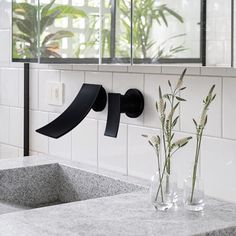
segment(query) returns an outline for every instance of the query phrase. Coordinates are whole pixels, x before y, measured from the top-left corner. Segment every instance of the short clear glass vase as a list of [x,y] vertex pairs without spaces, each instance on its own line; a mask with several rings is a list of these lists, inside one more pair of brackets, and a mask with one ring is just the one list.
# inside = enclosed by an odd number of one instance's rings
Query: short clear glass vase
[[194,211],[203,211],[204,209],[205,204],[204,199],[204,187],[203,180],[199,177],[197,177],[193,179],[192,177],[189,177],[185,179],[184,184],[184,191],[183,200],[184,206],[187,210]]
[[161,173],[157,172],[151,179],[150,194],[151,202],[155,209],[161,211],[165,211],[169,209],[173,206],[174,191],[174,187],[173,182],[171,177],[172,176],[167,173]]

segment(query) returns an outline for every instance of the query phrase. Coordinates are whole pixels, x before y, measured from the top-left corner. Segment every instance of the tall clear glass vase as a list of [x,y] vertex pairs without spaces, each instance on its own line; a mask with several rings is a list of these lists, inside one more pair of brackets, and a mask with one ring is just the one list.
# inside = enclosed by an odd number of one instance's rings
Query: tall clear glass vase
[[[201,177],[201,159],[199,156],[199,161],[197,166],[195,166],[195,163],[193,163],[191,171],[189,177],[185,179],[184,184],[184,189],[183,202],[186,209],[192,211],[200,211],[204,210],[205,203],[204,200],[204,183]],[[195,170],[195,175],[194,172],[194,168]]]
[[[201,211],[203,210],[205,205],[204,200],[204,188],[203,181],[201,178],[197,176],[195,180],[191,177],[186,178],[184,184],[184,198],[183,196],[184,205],[187,210],[194,211]],[[194,187],[194,192],[193,189],[193,182],[195,182]]]

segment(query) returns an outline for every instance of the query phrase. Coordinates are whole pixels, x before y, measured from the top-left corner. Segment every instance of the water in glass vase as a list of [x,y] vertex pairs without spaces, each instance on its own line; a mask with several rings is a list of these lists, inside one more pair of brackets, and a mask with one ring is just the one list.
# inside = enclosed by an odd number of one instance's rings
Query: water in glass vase
[[183,199],[184,205],[187,210],[194,211],[200,211],[204,210],[205,203],[204,202],[204,189],[203,182],[200,177],[196,177],[195,182],[194,179],[192,177],[188,177],[184,182],[184,194]]
[[151,201],[152,205],[156,208],[156,210],[164,211],[170,209],[173,205],[173,195],[174,197],[173,182],[170,174],[157,172],[152,178],[151,181],[150,193]]

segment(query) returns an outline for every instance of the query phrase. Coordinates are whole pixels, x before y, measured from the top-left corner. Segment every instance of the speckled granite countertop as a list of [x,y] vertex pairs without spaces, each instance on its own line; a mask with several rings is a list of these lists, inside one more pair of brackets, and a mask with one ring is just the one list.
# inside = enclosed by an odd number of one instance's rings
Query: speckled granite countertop
[[[186,211],[182,208],[177,209],[172,209],[167,212],[158,212],[150,205],[147,193],[136,192],[101,198],[46,207],[29,210],[23,210],[16,212],[0,215],[0,236],[63,236],[86,235],[108,235],[114,236],[119,235],[123,236],[128,235],[132,236],[141,235],[173,235],[177,236],[192,235],[236,235],[236,204],[229,203],[210,198],[208,198],[206,208],[203,213],[195,213]],[[9,161],[0,161],[0,170],[3,169],[39,165],[49,163],[57,163],[58,160],[47,157],[42,157],[38,158],[29,158],[17,159]],[[121,175],[121,179],[127,179],[127,177]],[[61,161],[65,164],[69,164],[69,162]],[[129,181],[134,181],[129,177]]]

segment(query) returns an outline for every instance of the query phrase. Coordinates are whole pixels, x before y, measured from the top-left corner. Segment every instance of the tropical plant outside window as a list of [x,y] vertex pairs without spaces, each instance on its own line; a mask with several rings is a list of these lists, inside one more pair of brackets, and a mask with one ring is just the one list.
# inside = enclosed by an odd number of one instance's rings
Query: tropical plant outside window
[[[38,0],[15,0],[13,4],[13,60],[34,59],[40,58],[41,62],[49,62],[53,61],[57,62],[90,63],[112,63],[121,62],[130,63],[132,57],[134,63],[158,63],[163,59],[174,59],[189,58],[200,59],[200,12],[201,5],[199,0],[194,3],[194,11],[189,12],[193,5],[192,1],[188,0],[180,0],[176,1],[166,0],[135,0],[132,5],[130,0],[40,0],[40,2],[35,2]],[[71,59],[67,61],[64,59]]]

